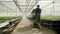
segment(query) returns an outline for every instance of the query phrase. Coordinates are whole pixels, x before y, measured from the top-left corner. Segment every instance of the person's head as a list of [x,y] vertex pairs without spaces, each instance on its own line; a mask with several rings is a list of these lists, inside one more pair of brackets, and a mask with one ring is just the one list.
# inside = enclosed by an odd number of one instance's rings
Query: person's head
[[40,6],[41,5],[37,5],[38,9]]

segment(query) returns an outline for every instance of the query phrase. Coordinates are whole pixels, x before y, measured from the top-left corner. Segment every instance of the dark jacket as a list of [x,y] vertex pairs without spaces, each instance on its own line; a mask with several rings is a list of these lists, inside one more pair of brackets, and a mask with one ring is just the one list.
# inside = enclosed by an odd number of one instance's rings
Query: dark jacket
[[33,10],[33,14],[34,12],[36,16],[36,21],[39,22],[40,22],[40,18],[41,10],[40,8],[37,8]]
[[33,10],[33,13],[37,14],[35,15],[40,15],[41,13],[41,9],[39,8],[37,8]]

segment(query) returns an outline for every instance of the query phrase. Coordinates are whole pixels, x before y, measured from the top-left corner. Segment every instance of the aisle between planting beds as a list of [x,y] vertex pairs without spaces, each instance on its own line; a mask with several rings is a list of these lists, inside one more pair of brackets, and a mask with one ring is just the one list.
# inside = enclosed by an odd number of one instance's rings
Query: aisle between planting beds
[[17,24],[21,21],[22,18],[20,17],[16,18],[15,18],[11,20],[8,20],[2,23],[0,23],[0,28],[1,34],[5,34],[6,33],[7,34],[11,32],[12,30],[13,32],[13,30]]

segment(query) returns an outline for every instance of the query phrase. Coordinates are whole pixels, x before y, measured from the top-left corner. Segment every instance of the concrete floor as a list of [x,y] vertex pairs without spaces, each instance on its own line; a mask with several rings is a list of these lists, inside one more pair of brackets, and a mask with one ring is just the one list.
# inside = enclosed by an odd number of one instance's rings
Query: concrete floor
[[15,29],[11,34],[56,34],[56,32],[54,32],[54,31],[44,27],[43,26],[39,32],[38,29],[30,27],[31,21],[29,19],[25,18],[26,19],[22,19],[22,21],[17,25]]

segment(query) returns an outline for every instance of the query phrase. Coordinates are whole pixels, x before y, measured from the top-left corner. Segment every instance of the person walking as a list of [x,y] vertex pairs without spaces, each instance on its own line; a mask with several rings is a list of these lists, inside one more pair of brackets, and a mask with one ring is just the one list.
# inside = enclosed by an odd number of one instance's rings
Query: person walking
[[41,9],[40,7],[39,9],[40,5],[37,5],[37,8],[33,10],[32,14],[33,13],[35,13],[36,17],[36,20],[38,27],[37,27],[40,31],[41,27],[40,19],[41,15]]

